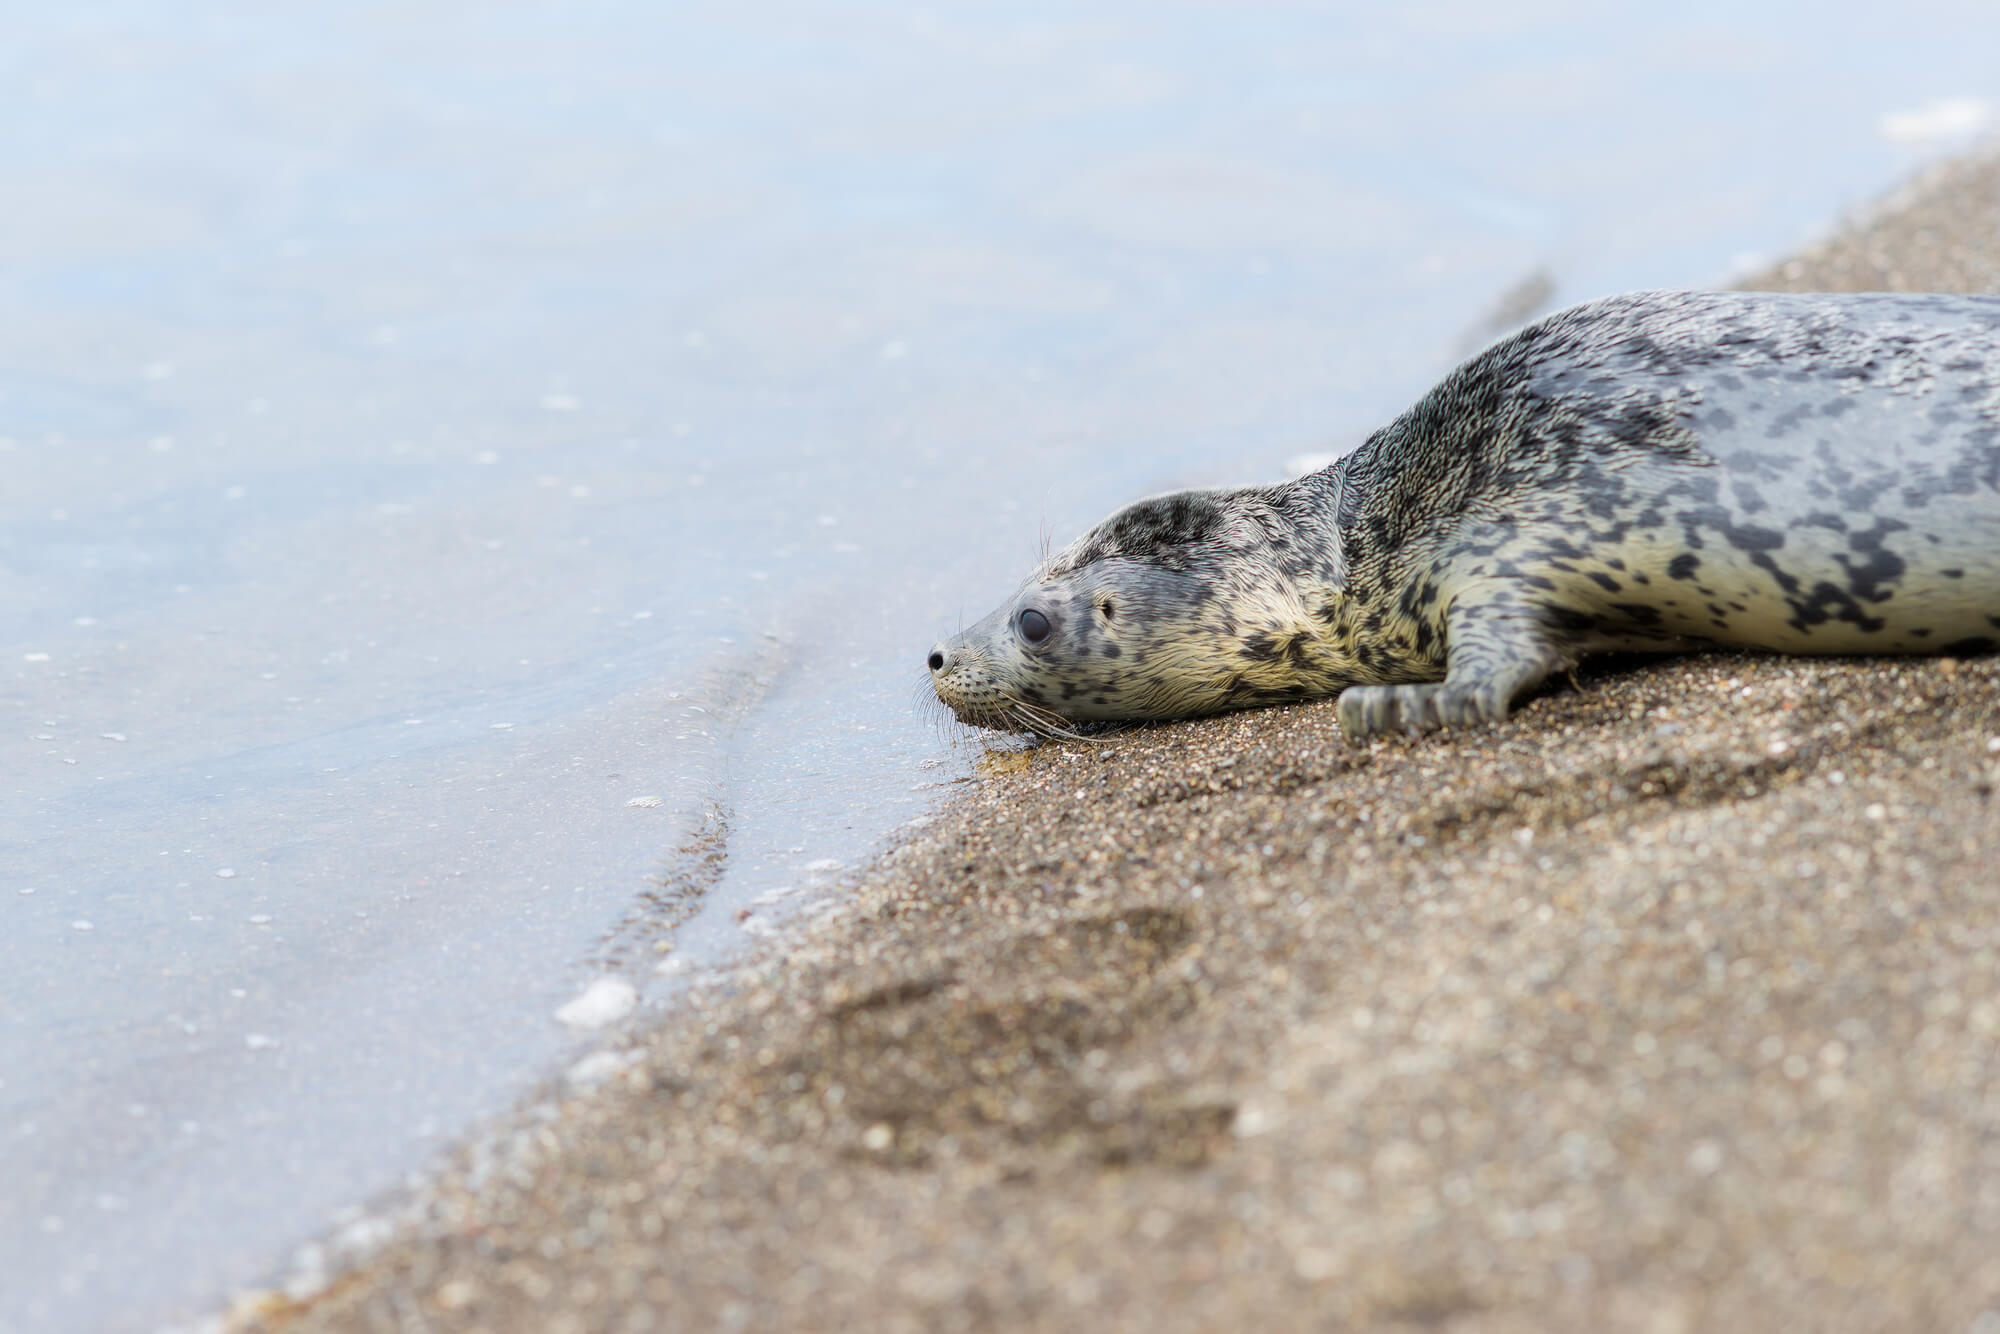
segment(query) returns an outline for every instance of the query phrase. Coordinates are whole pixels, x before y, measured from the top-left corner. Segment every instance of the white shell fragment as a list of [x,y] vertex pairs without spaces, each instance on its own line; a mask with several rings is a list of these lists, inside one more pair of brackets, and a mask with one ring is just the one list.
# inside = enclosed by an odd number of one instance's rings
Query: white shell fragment
[[625,1018],[636,1008],[639,993],[632,984],[620,978],[602,977],[592,982],[577,996],[554,1012],[558,1021],[571,1028],[585,1030],[601,1028]]

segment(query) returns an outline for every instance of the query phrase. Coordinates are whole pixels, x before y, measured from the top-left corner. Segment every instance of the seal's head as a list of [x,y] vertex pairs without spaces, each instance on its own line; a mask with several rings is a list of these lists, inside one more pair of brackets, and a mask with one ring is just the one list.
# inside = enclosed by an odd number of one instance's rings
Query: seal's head
[[1326,551],[1301,549],[1296,518],[1281,513],[1275,487],[1232,491],[1187,491],[1145,500],[1123,510],[1044,563],[1008,602],[976,624],[934,647],[927,660],[936,696],[964,723],[1003,730],[1060,733],[1069,723],[1185,717],[1315,694],[1300,669],[1322,656],[1331,588]]

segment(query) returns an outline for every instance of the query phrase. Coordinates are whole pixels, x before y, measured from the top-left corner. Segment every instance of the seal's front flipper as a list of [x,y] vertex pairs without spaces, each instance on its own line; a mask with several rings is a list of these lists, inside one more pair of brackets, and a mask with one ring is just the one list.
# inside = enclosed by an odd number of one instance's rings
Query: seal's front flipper
[[1552,673],[1570,668],[1574,661],[1539,612],[1516,601],[1510,593],[1456,598],[1446,615],[1447,673],[1443,683],[1409,685],[1349,687],[1339,698],[1338,715],[1344,735],[1352,745],[1394,729],[1415,733],[1507,719],[1513,701],[1534,689]]

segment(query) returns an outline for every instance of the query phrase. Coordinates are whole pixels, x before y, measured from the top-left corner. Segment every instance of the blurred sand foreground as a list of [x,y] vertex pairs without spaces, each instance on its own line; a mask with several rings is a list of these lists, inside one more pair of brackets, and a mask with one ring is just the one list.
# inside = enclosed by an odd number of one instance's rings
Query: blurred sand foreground
[[[1593,670],[1537,699],[1502,729],[1347,749],[1328,703],[1151,729],[985,765],[975,790],[863,879],[851,910],[642,1039],[640,1060],[594,1097],[559,1096],[447,1172],[409,1233],[301,1304],[275,1299],[237,1313],[241,1328],[495,1331],[1104,1329],[1763,1330],[2000,1331],[2000,660],[1816,661],[1723,656]],[[1941,169],[1884,213],[1749,284],[1788,288],[2000,290],[2000,160]]]

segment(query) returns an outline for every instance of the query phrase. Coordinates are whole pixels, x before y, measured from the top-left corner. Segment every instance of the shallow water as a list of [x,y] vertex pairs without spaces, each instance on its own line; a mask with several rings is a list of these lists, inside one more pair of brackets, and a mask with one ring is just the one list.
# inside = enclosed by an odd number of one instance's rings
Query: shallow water
[[1039,549],[1136,495],[1176,485],[1274,479],[1296,458],[1347,448],[1477,340],[1506,295],[1551,286],[1556,304],[1624,287],[1709,283],[1793,244],[1944,147],[1999,93],[2000,10],[1964,5],[1687,4],[1644,15],[1552,0],[1519,6],[1073,5],[733,5],[726,14],[642,5],[66,6],[14,14],[0,64],[16,103],[0,130],[0,830],[0,1331],[150,1328],[212,1307],[587,1043],[552,1018],[592,977],[615,972],[661,1003],[655,946],[712,963],[940,799],[973,758],[916,705],[929,644],[1006,593]]

